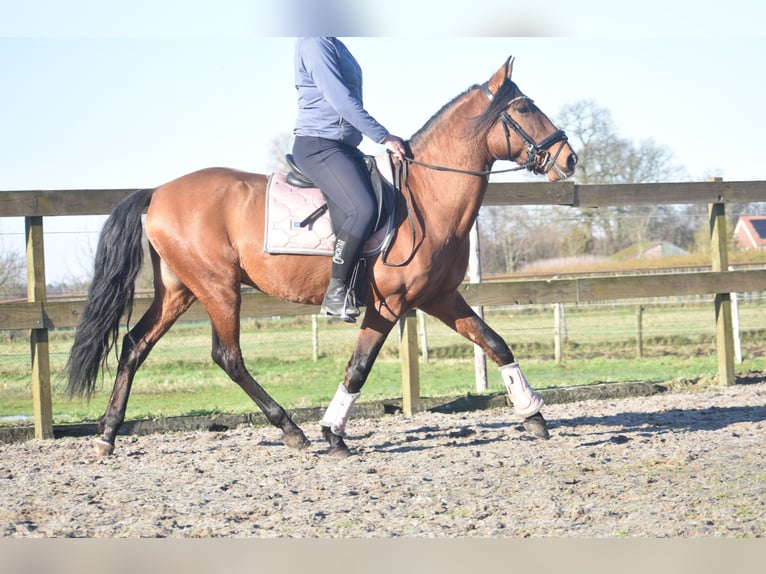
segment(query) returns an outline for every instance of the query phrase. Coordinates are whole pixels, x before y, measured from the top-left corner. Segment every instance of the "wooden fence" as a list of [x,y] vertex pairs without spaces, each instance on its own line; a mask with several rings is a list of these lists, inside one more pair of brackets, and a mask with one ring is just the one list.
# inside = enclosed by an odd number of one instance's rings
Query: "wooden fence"
[[[734,383],[734,350],[730,293],[766,290],[766,269],[728,271],[727,237],[725,207],[727,203],[766,202],[766,181],[728,182],[717,180],[705,182],[601,185],[578,185],[572,182],[550,183],[522,182],[490,184],[483,205],[555,205],[586,208],[614,206],[672,204],[708,204],[711,255],[711,271],[644,275],[504,281],[462,284],[461,292],[472,306],[555,303],[579,303],[606,300],[714,294],[719,381],[723,384]],[[28,275],[27,302],[0,304],[0,329],[30,329],[35,438],[52,438],[51,378],[48,349],[48,330],[76,326],[84,302],[80,300],[46,300],[43,218],[68,215],[100,215],[110,213],[115,205],[134,190],[123,189],[36,191],[0,191],[0,217],[25,217]],[[420,409],[416,318],[414,313],[403,320],[400,328],[404,411],[410,413]],[[314,314],[317,307],[282,302],[259,293],[245,292],[242,301],[242,317]],[[207,315],[198,303],[183,316],[187,320],[207,319]],[[149,299],[137,299],[134,313],[139,314],[149,305]]]

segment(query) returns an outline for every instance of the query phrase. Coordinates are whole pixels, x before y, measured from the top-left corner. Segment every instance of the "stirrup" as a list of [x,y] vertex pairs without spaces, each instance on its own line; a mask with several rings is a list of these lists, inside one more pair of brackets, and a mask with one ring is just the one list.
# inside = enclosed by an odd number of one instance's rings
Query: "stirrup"
[[336,313],[329,308],[324,306],[322,306],[320,310],[320,315],[325,317],[332,318],[337,318],[343,320],[344,322],[352,324],[356,322],[356,318],[360,315],[359,310],[355,308],[349,309],[344,308],[340,314]]
[[339,318],[348,323],[354,323],[356,319],[360,314],[360,311],[356,305],[355,297],[353,291],[349,289],[345,282],[341,283],[340,280],[332,280],[323,300],[320,310],[320,315]]

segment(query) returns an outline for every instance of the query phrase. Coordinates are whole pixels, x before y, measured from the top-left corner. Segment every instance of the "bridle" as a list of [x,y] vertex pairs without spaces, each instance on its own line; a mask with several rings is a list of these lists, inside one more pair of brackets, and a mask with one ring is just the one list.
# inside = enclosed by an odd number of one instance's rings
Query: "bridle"
[[[555,164],[567,140],[567,136],[563,130],[558,129],[537,144],[510,115],[506,110],[518,101],[526,101],[533,103],[532,99],[524,95],[520,95],[509,100],[500,116],[500,120],[504,130],[509,160],[512,156],[511,145],[511,130],[524,142],[527,147],[526,163],[516,167],[500,170],[467,170],[436,165],[422,162],[410,157],[403,158],[405,163],[413,164],[439,171],[445,171],[478,176],[487,176],[494,174],[513,172],[525,169],[537,174],[546,174],[553,169],[562,179],[568,176]],[[490,102],[494,100],[494,96],[489,89],[487,82],[479,86]],[[550,148],[557,143],[561,144],[551,156]]]
[[[504,130],[509,159],[511,155],[510,131],[513,131],[524,143],[527,147],[526,163],[521,167],[537,174],[546,174],[552,169],[556,170],[563,179],[567,176],[555,164],[567,140],[567,136],[563,130],[558,129],[537,144],[510,115],[506,110],[519,101],[526,101],[533,104],[532,99],[524,95],[520,95],[509,100],[505,106],[500,118]],[[491,103],[494,98],[486,82],[480,87]],[[556,150],[555,154],[551,155],[550,149],[556,142],[560,144]]]
[[[394,172],[394,185],[401,189],[408,188],[408,165],[413,164],[434,170],[486,177],[492,174],[510,172],[525,169],[537,174],[546,174],[553,169],[562,179],[568,176],[555,164],[567,141],[567,136],[563,130],[558,129],[537,144],[510,115],[506,110],[519,101],[534,101],[523,94],[509,100],[500,116],[505,136],[509,161],[512,156],[511,145],[511,131],[515,133],[527,147],[527,156],[524,165],[502,170],[467,170],[430,164],[405,156],[402,161],[393,162],[393,156],[389,154]],[[388,261],[389,249],[393,243],[393,239],[382,249],[381,264],[392,267],[402,267],[410,262],[416,251],[416,228],[413,213],[409,202],[405,199],[411,234],[412,248],[409,255],[402,262],[394,263]],[[490,101],[495,99],[486,82],[479,87]],[[552,156],[550,149],[558,143],[558,147]]]

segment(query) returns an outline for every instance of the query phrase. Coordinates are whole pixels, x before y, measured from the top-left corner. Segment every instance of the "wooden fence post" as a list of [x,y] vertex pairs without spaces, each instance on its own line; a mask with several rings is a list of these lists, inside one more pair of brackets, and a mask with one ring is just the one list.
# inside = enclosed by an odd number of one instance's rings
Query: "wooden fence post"
[[[480,247],[479,232],[479,222],[477,218],[472,227],[469,235],[470,247],[469,255],[468,278],[470,283],[481,283],[482,279]],[[487,366],[485,352],[477,345],[473,345],[474,349],[474,358],[475,386],[477,392],[486,392],[488,389]],[[484,311],[483,306],[474,306],[473,309],[482,320],[484,319]]]
[[409,416],[421,410],[420,397],[419,364],[417,334],[417,322],[416,313],[412,311],[400,319],[399,323],[400,333],[400,356],[402,372],[402,411]]
[[[733,325],[730,293],[715,293],[716,341],[718,359],[718,370],[719,382],[724,385],[731,385],[735,384]],[[727,235],[726,231],[725,208],[724,203],[714,203],[708,205],[711,246],[712,272],[728,271]]]
[[318,319],[318,315],[312,313],[312,360],[315,362],[319,360],[319,338]]
[[636,310],[636,358],[643,358],[643,315],[644,309],[643,305],[639,304]]
[[565,323],[564,314],[565,312],[563,303],[554,303],[554,351],[555,363],[560,366],[563,362],[563,340],[565,337]]
[[429,361],[428,340],[427,330],[426,314],[423,312],[418,310],[417,312],[420,335],[421,354],[423,362],[427,365]]
[[[43,317],[40,317],[40,328],[32,328],[30,334],[30,341],[32,364],[32,386],[35,438],[42,439],[53,439],[51,384],[48,333]],[[46,292],[43,231],[43,218],[39,216],[27,216],[25,220],[27,267],[27,301],[44,303],[47,299]]]
[[[730,295],[731,299],[732,315],[732,327],[734,342],[734,356],[737,364],[742,364],[743,360],[741,342],[741,336],[739,318],[738,296],[737,292],[732,292]],[[730,268],[731,272],[734,269]]]

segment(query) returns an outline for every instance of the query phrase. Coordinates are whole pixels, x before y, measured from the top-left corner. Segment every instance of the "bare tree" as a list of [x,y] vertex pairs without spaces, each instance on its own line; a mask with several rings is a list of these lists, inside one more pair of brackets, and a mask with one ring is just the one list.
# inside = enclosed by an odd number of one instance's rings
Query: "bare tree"
[[273,137],[271,141],[270,147],[268,167],[269,171],[285,173],[289,169],[284,155],[291,152],[293,137],[292,133],[283,132]]
[[480,239],[482,247],[482,269],[488,273],[509,273],[536,260],[554,258],[560,255],[559,238],[563,228],[564,235],[569,235],[569,230],[564,222],[554,220],[548,216],[547,208],[539,206],[523,206],[514,208],[502,207],[486,207],[481,209]]
[[[609,111],[599,106],[592,100],[583,100],[565,106],[560,113],[558,121],[565,129],[578,154],[579,160],[575,177],[578,183],[587,184],[610,183],[645,183],[674,180],[685,174],[685,170],[675,164],[672,151],[650,139],[643,140],[636,144],[619,136]],[[668,225],[677,211],[667,206],[626,206],[595,210],[582,210],[583,226],[589,232],[591,248],[602,254],[609,254],[635,243],[645,243],[662,239],[660,231],[668,229]],[[666,223],[661,229],[652,223],[662,218]]]
[[26,263],[24,257],[11,251],[2,251],[0,254],[0,299],[24,297],[26,295],[25,278]]
[[[510,272],[523,265],[542,258],[594,255],[610,255],[634,243],[645,243],[656,240],[683,241],[684,246],[692,244],[694,232],[688,228],[689,220],[681,209],[665,206],[629,206],[609,208],[581,210],[564,207],[535,208],[525,207],[482,209],[482,241],[483,263],[486,272]],[[684,170],[676,166],[671,151],[651,140],[643,140],[636,144],[619,136],[610,111],[589,100],[582,100],[564,106],[555,122],[566,132],[579,157],[575,180],[582,184],[615,183],[643,183],[672,180],[684,175]]]

